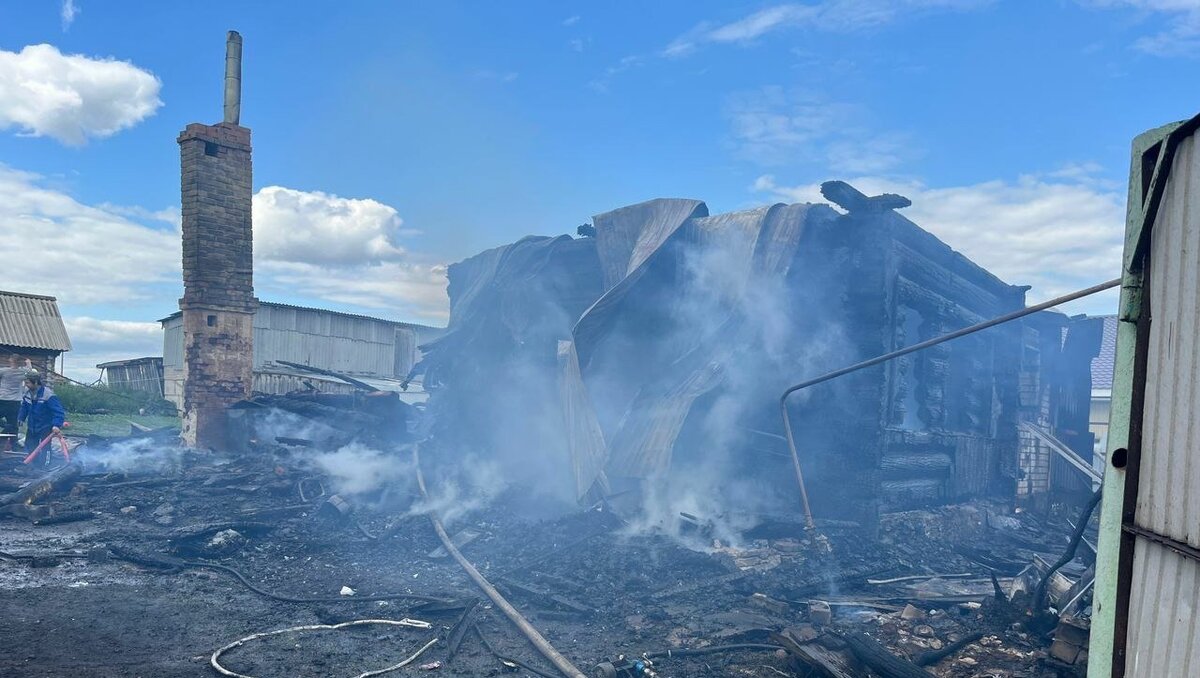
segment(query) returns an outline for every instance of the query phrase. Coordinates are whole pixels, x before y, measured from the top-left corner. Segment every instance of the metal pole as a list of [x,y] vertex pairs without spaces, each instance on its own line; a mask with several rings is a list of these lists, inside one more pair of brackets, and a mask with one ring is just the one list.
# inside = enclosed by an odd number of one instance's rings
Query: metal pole
[[1118,287],[1122,280],[1118,278],[1026,308],[934,338],[843,368],[825,374],[789,387],[780,397],[780,409],[790,453],[800,492],[806,523],[810,529],[814,526],[801,466],[787,409],[787,399],[792,393],[829,380],[961,337],[980,331],[1112,288]]
[[225,69],[224,94],[224,122],[236,125],[240,124],[242,57],[242,38],[237,31],[229,31],[227,35],[227,45]]

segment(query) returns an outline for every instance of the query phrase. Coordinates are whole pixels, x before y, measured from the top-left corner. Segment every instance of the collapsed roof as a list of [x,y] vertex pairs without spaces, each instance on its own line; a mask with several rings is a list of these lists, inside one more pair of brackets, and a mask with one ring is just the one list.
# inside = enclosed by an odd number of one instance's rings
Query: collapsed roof
[[[909,203],[900,195],[867,197],[843,182],[828,182],[822,189],[846,214],[824,204],[779,204],[713,216],[701,200],[657,199],[594,216],[594,237],[532,237],[476,255],[449,268],[451,315],[448,333],[428,346],[422,365],[439,440],[525,467],[528,474],[578,499],[632,479],[660,478],[680,466],[722,459],[736,464],[745,449],[757,446],[767,467],[779,463],[777,395],[792,381],[938,333],[1024,306],[1024,288],[1008,285],[893,211]],[[950,449],[950,468],[935,463],[930,480],[903,478],[896,492],[933,491],[945,495],[991,488],[1015,455],[1015,422],[1015,413],[992,394],[1017,387],[1016,365],[1003,365],[1003,350],[986,337],[967,342],[954,360],[963,376],[945,381],[947,354],[940,354],[941,365],[880,369],[817,392],[813,406],[797,403],[810,414],[806,455],[827,447],[838,462],[829,473],[854,476],[863,496],[880,493],[880,456],[888,453],[883,430],[927,431],[925,443],[908,442],[894,450]],[[979,456],[962,467],[978,476],[957,477],[952,452],[959,447]],[[947,434],[981,440],[965,447]],[[975,374],[985,365],[994,375]]]

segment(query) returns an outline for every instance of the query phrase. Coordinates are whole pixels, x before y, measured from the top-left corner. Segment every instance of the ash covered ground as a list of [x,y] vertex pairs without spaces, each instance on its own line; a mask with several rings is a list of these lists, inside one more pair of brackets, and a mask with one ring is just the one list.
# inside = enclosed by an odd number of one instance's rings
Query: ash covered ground
[[[209,663],[214,650],[252,634],[306,625],[331,625],[359,619],[421,620],[430,628],[378,624],[291,632],[252,640],[220,656],[228,671],[265,678],[291,676],[357,676],[397,664],[436,639],[415,661],[389,675],[559,675],[446,554],[425,513],[432,508],[444,517],[464,556],[572,663],[589,673],[597,663],[650,653],[659,676],[885,676],[856,657],[853,643],[877,641],[891,655],[932,676],[1072,676],[1077,669],[1049,655],[1050,627],[1031,616],[1018,590],[1039,578],[1031,563],[1056,561],[1069,539],[1067,515],[1018,513],[999,503],[971,503],[884,515],[874,537],[848,524],[820,523],[810,531],[799,514],[702,517],[686,516],[652,525],[618,498],[550,517],[531,517],[529,491],[513,486],[492,497],[469,478],[454,481],[436,472],[437,455],[425,453],[430,499],[419,498],[410,450],[374,454],[373,483],[314,462],[309,450],[279,446],[235,456],[181,450],[164,440],[143,439],[130,448],[124,441],[90,456],[84,447],[82,472],[26,506],[43,509],[41,518],[6,513],[0,524],[4,547],[0,562],[0,629],[7,650],[0,654],[0,674],[7,676],[216,676]],[[10,455],[4,466],[9,491],[38,476]],[[963,639],[977,638],[949,656],[920,669],[912,662]],[[1080,576],[1085,564],[1077,561],[1062,569],[1068,579]]]

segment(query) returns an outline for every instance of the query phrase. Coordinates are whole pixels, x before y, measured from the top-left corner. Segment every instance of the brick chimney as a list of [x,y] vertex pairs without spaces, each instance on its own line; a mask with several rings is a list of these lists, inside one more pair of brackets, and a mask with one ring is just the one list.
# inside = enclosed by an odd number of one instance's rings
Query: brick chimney
[[184,294],[179,303],[183,318],[184,368],[182,437],[189,446],[222,449],[226,444],[226,405],[249,396],[252,385],[253,347],[253,316],[258,304],[253,293],[251,132],[239,124],[242,38],[236,31],[228,32],[223,122],[213,125],[190,123],[178,137],[181,153],[182,244]]

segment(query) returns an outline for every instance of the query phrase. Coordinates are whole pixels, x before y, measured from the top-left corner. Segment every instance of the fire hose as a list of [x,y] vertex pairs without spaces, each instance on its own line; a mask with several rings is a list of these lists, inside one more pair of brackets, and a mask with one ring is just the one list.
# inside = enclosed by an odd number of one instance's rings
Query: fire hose
[[[317,631],[338,630],[349,627],[367,625],[386,625],[426,629],[431,627],[428,623],[409,619],[396,620],[378,619],[362,619],[331,625],[304,625],[253,634],[232,642],[214,651],[210,658],[210,664],[219,674],[235,678],[255,678],[245,674],[234,672],[221,665],[220,660],[222,654],[257,639],[300,631]],[[439,641],[437,636],[426,643],[413,654],[400,662],[382,669],[362,672],[354,678],[370,678],[397,670],[414,662],[430,647]]]
[[[23,461],[24,464],[31,464],[37,457],[49,444],[53,439],[57,438],[62,448],[63,455],[68,464],[70,461],[70,449],[61,431],[53,431],[44,438],[41,442]],[[50,454],[49,448],[46,454]]]
[[810,506],[802,469],[787,407],[787,399],[793,393],[856,371],[877,365],[899,357],[1014,320],[1075,300],[1106,290],[1118,287],[1122,280],[1118,278],[1074,292],[937,337],[839,369],[789,387],[781,395],[779,401],[780,411],[792,462],[798,485],[807,527],[811,529],[815,526]]
[[[453,543],[436,513],[431,510],[427,515],[444,547],[473,581],[509,619],[541,654],[560,671],[569,678],[586,678],[585,674],[577,668],[554,648],[481,574],[461,553]],[[413,446],[414,463],[418,485],[422,497],[428,501],[429,497],[421,469],[418,444]]]

